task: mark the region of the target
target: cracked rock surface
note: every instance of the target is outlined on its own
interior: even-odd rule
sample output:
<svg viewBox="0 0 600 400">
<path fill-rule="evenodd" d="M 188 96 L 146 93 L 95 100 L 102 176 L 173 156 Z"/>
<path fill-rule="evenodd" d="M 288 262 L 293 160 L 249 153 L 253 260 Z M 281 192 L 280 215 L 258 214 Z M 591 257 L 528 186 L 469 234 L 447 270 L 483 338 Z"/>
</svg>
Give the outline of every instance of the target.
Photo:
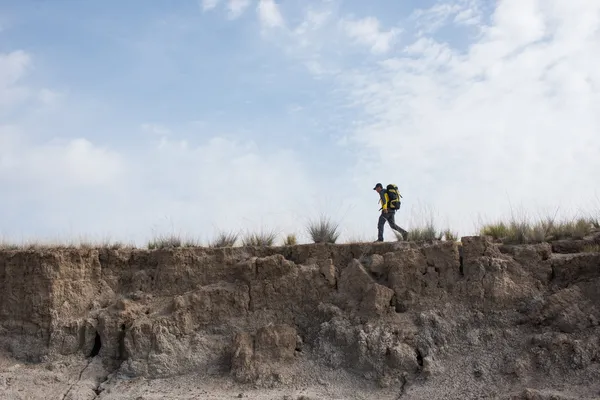
<svg viewBox="0 0 600 400">
<path fill-rule="evenodd" d="M 600 398 L 600 253 L 578 252 L 578 244 L 500 245 L 484 237 L 464 237 L 461 242 L 393 243 L 214 249 L 194 248 L 153 250 L 111 249 L 16 250 L 0 252 L 0 399 L 345 399 L 437 399 L 450 398 L 543 399 Z"/>
</svg>

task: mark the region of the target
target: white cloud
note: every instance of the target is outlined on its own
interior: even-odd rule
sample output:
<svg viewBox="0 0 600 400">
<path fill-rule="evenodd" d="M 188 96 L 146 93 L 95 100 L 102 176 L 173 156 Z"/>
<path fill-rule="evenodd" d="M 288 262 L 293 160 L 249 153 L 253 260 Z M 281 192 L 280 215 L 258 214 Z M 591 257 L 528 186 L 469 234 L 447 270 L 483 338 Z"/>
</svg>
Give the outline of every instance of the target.
<svg viewBox="0 0 600 400">
<path fill-rule="evenodd" d="M 471 12 L 473 11 L 471 9 L 465 10 L 461 10 L 461 6 L 456 3 L 453 2 L 449 3 L 438 3 L 427 9 L 419 9 L 414 12 L 411 17 L 417 21 L 417 26 L 420 30 L 420 34 L 430 34 L 436 31 L 446 23 L 450 16 L 464 11 Z M 460 19 L 466 18 L 463 15 Z"/>
<path fill-rule="evenodd" d="M 489 32 L 490 38 L 510 42 L 513 46 L 524 45 L 542 39 L 545 33 L 545 27 L 544 14 L 541 8 L 542 3 L 538 0 L 504 0 L 498 4 L 493 17 L 493 24 Z"/>
<path fill-rule="evenodd" d="M 3 74 L 0 74 L 0 88 L 9 86 L 15 83 L 24 75 L 31 63 L 31 56 L 27 53 L 21 50 L 17 50 L 7 54 L 0 54 L 0 70 Z"/>
<path fill-rule="evenodd" d="M 229 0 L 228 4 L 229 18 L 231 19 L 235 19 L 242 15 L 245 10 L 247 9 L 250 4 L 250 0 Z"/>
<path fill-rule="evenodd" d="M 54 91 L 53 90 L 44 88 L 39 91 L 38 96 L 38 100 L 43 104 L 47 106 L 53 106 L 59 103 L 63 96 L 61 93 Z"/>
<path fill-rule="evenodd" d="M 62 98 L 62 94 L 47 88 L 35 89 L 31 88 L 25 81 L 25 77 L 33 68 L 33 57 L 29 53 L 22 50 L 18 50 L 8 53 L 0 53 L 0 116 L 7 115 L 17 107 L 26 104 L 35 104 L 35 102 L 46 107 L 50 107 L 58 104 Z"/>
<path fill-rule="evenodd" d="M 269 152 L 250 142 L 234 141 L 215 137 L 200 145 L 193 145 L 185 141 L 162 138 L 155 146 L 142 145 L 142 151 L 134 156 L 98 146 L 85 139 L 39 144 L 23 141 L 23 135 L 10 135 L 0 129 L 0 181 L 10 194 L 38 210 L 45 217 L 35 222 L 35 232 L 73 232 L 99 238 L 106 232 L 111 232 L 112 238 L 127 241 L 133 240 L 142 246 L 152 234 L 152 228 L 162 234 L 174 229 L 198 238 L 210 239 L 217 230 L 249 231 L 265 228 L 280 230 L 281 234 L 295 232 L 303 236 L 299 225 L 314 207 L 315 192 L 295 154 L 284 150 Z M 59 220 L 53 218 L 51 210 L 59 210 L 63 218 Z M 23 233 L 16 227 L 12 227 L 13 234 L 18 236 Z M 96 196 L 90 200 L 91 192 Z"/>
<path fill-rule="evenodd" d="M 413 12 L 409 20 L 416 21 L 417 36 L 430 35 L 435 33 L 452 19 L 455 24 L 460 25 L 474 26 L 481 23 L 483 18 L 482 5 L 482 0 L 452 0 L 448 1 L 441 1 L 426 9 L 418 9 Z"/>
<path fill-rule="evenodd" d="M 169 136 L 172 134 L 171 130 L 163 126 L 158 124 L 149 123 L 145 123 L 140 126 L 143 131 L 152 135 L 163 137 L 164 136 Z"/>
<path fill-rule="evenodd" d="M 29 142 L 27 136 L 17 128 L 8 126 L 0 127 L 0 180 L 5 181 L 15 180 L 33 185 L 40 185 L 60 190 L 67 188 L 80 188 L 94 186 L 110 185 L 121 173 L 123 165 L 120 155 L 108 149 L 97 147 L 86 139 L 82 138 L 66 141 L 52 141 L 47 143 L 39 144 Z"/>
<path fill-rule="evenodd" d="M 30 94 L 28 88 L 22 85 L 17 85 L 31 67 L 31 56 L 26 52 L 20 50 L 9 53 L 0 53 L 0 116 L 3 111 L 7 111 L 11 107 L 27 99 Z"/>
<path fill-rule="evenodd" d="M 265 27 L 270 28 L 280 27 L 284 27 L 284 20 L 278 6 L 274 0 L 260 0 L 258 5 L 257 10 L 261 24 Z"/>
<path fill-rule="evenodd" d="M 357 172 L 366 180 L 377 176 L 384 180 L 396 181 L 406 194 L 405 203 L 414 204 L 417 199 L 430 203 L 464 232 L 473 232 L 472 222 L 478 212 L 496 215 L 507 210 L 509 200 L 531 208 L 541 207 L 547 209 L 559 206 L 564 213 L 593 197 L 598 188 L 596 175 L 600 169 L 600 113 L 600 53 L 594 50 L 600 48 L 600 3 L 579 1 L 575 7 L 563 7 L 560 1 L 539 2 L 499 1 L 490 26 L 482 27 L 484 35 L 471 44 L 466 53 L 430 38 L 422 38 L 405 49 L 406 54 L 343 76 L 341 86 L 349 89 L 349 101 L 360 106 L 364 113 L 353 139 L 364 149 L 363 158 L 373 162 L 373 167 L 359 168 Z"/>
<path fill-rule="evenodd" d="M 208 11 L 213 9 L 219 4 L 220 0 L 199 0 L 203 11 Z"/>
<path fill-rule="evenodd" d="M 400 32 L 398 28 L 393 28 L 387 31 L 381 29 L 379 20 L 374 17 L 368 17 L 358 20 L 353 20 L 345 19 L 340 22 L 341 26 L 349 37 L 357 42 L 370 47 L 373 53 L 385 53 L 390 50 Z"/>
<path fill-rule="evenodd" d="M 319 11 L 315 10 L 309 8 L 306 12 L 304 19 L 294 31 L 297 36 L 301 37 L 304 35 L 309 34 L 318 30 L 322 28 L 330 19 L 332 15 L 331 10 L 323 10 Z"/>
<path fill-rule="evenodd" d="M 252 0 L 228 0 L 226 6 L 228 13 L 228 17 L 230 20 L 234 20 L 240 17 L 249 6 Z M 204 12 L 214 10 L 221 2 L 221 0 L 201 0 L 201 7 Z"/>
</svg>

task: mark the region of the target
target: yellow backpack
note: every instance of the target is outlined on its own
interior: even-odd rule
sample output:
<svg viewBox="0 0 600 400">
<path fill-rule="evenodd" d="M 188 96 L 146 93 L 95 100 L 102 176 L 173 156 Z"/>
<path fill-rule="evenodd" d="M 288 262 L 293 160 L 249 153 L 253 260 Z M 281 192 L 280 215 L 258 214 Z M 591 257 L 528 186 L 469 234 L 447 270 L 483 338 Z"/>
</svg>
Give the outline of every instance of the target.
<svg viewBox="0 0 600 400">
<path fill-rule="evenodd" d="M 389 199 L 389 208 L 392 209 L 396 210 L 400 208 L 401 204 L 401 200 L 400 200 L 402 197 L 398 190 L 398 189 L 397 185 L 393 184 L 388 184 L 386 187 L 386 191 L 388 195 Z"/>
</svg>

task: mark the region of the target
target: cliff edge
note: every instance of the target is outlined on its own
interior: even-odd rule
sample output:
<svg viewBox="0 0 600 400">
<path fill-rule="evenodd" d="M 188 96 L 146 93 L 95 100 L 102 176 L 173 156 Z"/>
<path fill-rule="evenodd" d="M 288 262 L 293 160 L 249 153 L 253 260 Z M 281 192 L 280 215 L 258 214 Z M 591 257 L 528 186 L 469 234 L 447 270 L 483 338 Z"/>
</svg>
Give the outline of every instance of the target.
<svg viewBox="0 0 600 400">
<path fill-rule="evenodd" d="M 451 398 L 543 399 L 600 398 L 600 233 L 586 240 L 586 250 L 576 241 L 511 246 L 499 244 L 486 237 L 463 237 L 461 243 L 450 242 L 311 245 L 265 248 L 198 248 L 151 250 L 123 249 L 1 251 L 0 259 L 0 399 L 155 399 L 288 398 L 436 399 Z"/>
</svg>

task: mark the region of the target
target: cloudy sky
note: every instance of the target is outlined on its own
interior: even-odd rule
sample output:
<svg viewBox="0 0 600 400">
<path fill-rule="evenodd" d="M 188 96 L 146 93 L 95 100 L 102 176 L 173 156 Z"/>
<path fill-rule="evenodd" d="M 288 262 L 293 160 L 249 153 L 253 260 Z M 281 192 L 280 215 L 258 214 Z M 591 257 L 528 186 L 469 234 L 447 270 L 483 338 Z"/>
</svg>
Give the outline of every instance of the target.
<svg viewBox="0 0 600 400">
<path fill-rule="evenodd" d="M 479 223 L 519 211 L 535 216 L 556 212 L 568 215 L 600 208 L 600 2 L 596 0 L 408 0 L 232 0 L 130 1 L 5 0 L 0 3 L 0 234 L 4 239 L 98 237 L 143 243 L 157 233 L 177 232 L 207 241 L 219 230 L 275 229 L 283 234 L 295 232 L 303 238 L 306 221 L 325 213 L 340 223 L 345 239 L 375 240 L 378 208 L 375 182 L 396 182 L 405 198 L 396 222 L 409 229 L 432 214 L 440 228 L 450 227 L 461 235 L 476 233 Z"/>
</svg>

